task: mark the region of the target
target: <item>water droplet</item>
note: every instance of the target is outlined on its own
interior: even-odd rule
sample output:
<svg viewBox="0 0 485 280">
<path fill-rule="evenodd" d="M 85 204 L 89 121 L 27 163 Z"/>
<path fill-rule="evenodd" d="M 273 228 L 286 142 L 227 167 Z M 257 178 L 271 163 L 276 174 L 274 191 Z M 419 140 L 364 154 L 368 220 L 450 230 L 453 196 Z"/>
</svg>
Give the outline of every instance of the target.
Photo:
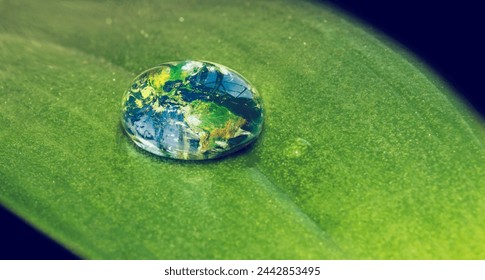
<svg viewBox="0 0 485 280">
<path fill-rule="evenodd" d="M 212 62 L 194 61 L 186 61 L 165 63 L 145 71 L 135 78 L 123 97 L 123 108 L 122 123 L 127 133 L 136 145 L 147 151 L 157 155 L 178 159 L 197 160 L 216 158 L 226 155 L 242 148 L 255 140 L 262 130 L 263 116 L 261 100 L 255 88 L 239 74 L 229 68 Z"/>
<path fill-rule="evenodd" d="M 306 140 L 302 138 L 296 138 L 288 142 L 284 150 L 284 155 L 289 158 L 299 158 L 308 153 L 308 152 L 311 148 L 311 144 Z"/>
<path fill-rule="evenodd" d="M 179 22 L 184 22 L 185 19 L 182 17 L 180 17 L 179 20 Z"/>
<path fill-rule="evenodd" d="M 140 29 L 140 34 L 146 38 L 150 37 L 149 36 L 149 35 L 146 31 L 142 29 L 141 31 Z"/>
</svg>

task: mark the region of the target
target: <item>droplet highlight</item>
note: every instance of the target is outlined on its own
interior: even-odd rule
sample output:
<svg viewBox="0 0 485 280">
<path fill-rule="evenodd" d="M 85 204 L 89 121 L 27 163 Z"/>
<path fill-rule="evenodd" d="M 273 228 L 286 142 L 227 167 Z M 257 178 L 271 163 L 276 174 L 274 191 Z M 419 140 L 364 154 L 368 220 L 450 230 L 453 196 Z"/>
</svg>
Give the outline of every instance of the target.
<svg viewBox="0 0 485 280">
<path fill-rule="evenodd" d="M 289 141 L 284 149 L 284 155 L 288 158 L 295 158 L 293 159 L 299 158 L 307 154 L 311 148 L 311 144 L 306 140 L 302 138 L 296 138 Z"/>
<path fill-rule="evenodd" d="M 186 61 L 165 63 L 145 71 L 136 77 L 123 96 L 122 109 L 122 123 L 126 132 L 137 146 L 151 153 L 165 157 L 187 160 L 200 160 L 218 158 L 239 150 L 254 141 L 261 133 L 263 122 L 263 111 L 261 99 L 255 88 L 244 78 L 233 70 L 221 65 L 209 61 Z"/>
</svg>

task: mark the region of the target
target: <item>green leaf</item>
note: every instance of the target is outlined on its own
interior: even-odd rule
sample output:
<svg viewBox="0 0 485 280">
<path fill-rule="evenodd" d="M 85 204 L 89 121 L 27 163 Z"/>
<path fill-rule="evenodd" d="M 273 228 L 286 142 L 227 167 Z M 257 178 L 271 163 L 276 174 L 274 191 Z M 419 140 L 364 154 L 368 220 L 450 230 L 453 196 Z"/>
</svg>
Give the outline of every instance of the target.
<svg viewBox="0 0 485 280">
<path fill-rule="evenodd" d="M 136 1 L 110 2 L 88 1 L 25 1 L 1 0 L 0 8 L 0 202 L 41 230 L 82 257 L 97 259 L 372 259 L 485 258 L 485 129 L 440 80 L 411 56 L 385 38 L 368 30 L 331 8 L 316 2 L 289 1 Z M 265 127 L 260 139 L 249 149 L 221 160 L 205 162 L 182 162 L 150 156 L 134 146 L 120 128 L 121 96 L 135 75 L 162 62 L 186 59 L 201 59 L 220 63 L 238 71 L 254 84 L 263 97 L 265 109 Z"/>
</svg>

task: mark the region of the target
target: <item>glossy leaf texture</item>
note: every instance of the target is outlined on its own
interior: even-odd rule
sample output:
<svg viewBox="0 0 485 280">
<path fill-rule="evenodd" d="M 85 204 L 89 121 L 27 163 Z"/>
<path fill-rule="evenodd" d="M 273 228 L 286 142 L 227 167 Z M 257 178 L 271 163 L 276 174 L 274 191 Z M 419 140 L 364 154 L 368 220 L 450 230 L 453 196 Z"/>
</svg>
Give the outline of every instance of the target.
<svg viewBox="0 0 485 280">
<path fill-rule="evenodd" d="M 19 1 L 2 0 L 0 9 L 0 202 L 38 228 L 84 258 L 97 259 L 471 259 L 485 259 L 485 128 L 442 82 L 410 55 L 384 37 L 320 2 L 294 1 Z M 188 162 L 164 159 L 147 154 L 135 147 L 120 128 L 121 96 L 135 75 L 162 62 L 195 59 L 217 62 L 234 69 L 250 80 L 262 95 L 265 108 L 265 126 L 259 140 L 249 149 L 220 160 L 204 162 Z"/>
</svg>

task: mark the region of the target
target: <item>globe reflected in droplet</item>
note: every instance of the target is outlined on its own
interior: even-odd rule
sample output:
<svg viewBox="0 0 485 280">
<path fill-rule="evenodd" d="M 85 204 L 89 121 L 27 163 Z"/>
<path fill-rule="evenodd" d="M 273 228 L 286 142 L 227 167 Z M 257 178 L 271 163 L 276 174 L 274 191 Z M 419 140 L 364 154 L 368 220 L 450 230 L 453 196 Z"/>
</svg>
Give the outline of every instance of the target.
<svg viewBox="0 0 485 280">
<path fill-rule="evenodd" d="M 125 130 L 135 144 L 147 151 L 157 155 L 178 159 L 193 160 L 211 159 L 223 156 L 243 148 L 255 140 L 261 132 L 263 121 L 263 112 L 261 100 L 255 88 L 246 80 L 242 76 L 226 67 L 215 63 L 199 61 L 182 61 L 165 63 L 141 73 L 132 83 L 123 96 L 122 109 L 122 123 Z"/>
</svg>

